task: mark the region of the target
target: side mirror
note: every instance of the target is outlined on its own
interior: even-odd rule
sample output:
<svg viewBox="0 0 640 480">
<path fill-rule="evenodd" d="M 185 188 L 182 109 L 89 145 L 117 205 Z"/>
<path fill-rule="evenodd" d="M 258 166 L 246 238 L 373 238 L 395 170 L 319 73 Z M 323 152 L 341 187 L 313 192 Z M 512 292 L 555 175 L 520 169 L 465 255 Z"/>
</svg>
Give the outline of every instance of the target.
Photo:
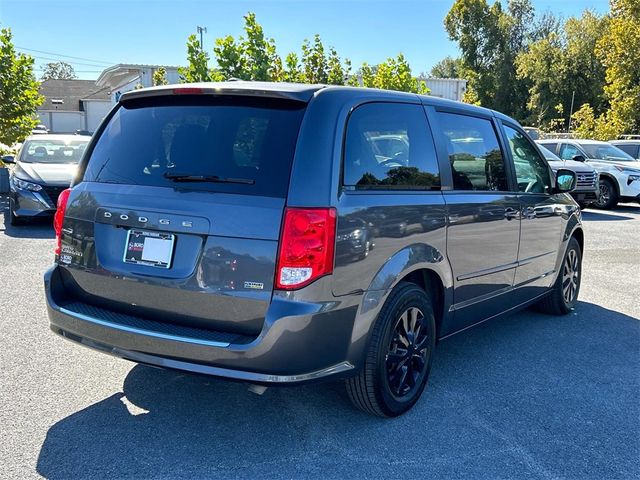
<svg viewBox="0 0 640 480">
<path fill-rule="evenodd" d="M 582 155 L 576 155 L 572 157 L 572 160 L 580 162 L 586 162 L 586 158 Z"/>
<path fill-rule="evenodd" d="M 2 162 L 8 164 L 13 164 L 15 163 L 15 159 L 13 155 L 5 155 L 1 157 Z"/>
<path fill-rule="evenodd" d="M 577 180 L 575 172 L 565 169 L 559 169 L 556 174 L 556 193 L 566 193 L 571 192 L 575 188 Z"/>
</svg>

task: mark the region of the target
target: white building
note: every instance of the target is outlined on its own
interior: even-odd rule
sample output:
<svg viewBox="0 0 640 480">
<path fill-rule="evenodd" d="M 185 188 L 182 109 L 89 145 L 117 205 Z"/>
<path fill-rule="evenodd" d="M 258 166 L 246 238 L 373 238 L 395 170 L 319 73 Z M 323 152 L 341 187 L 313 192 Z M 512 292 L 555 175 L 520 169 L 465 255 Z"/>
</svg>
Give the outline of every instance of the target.
<svg viewBox="0 0 640 480">
<path fill-rule="evenodd" d="M 466 90 L 467 80 L 456 78 L 420 78 L 427 84 L 425 85 L 431 90 L 429 95 L 451 100 L 461 101 Z"/>
<path fill-rule="evenodd" d="M 107 89 L 110 93 L 111 104 L 115 104 L 123 93 L 134 89 L 139 85 L 143 87 L 149 87 L 153 86 L 153 74 L 158 68 L 163 67 L 166 71 L 166 78 L 169 84 L 180 83 L 180 78 L 178 72 L 178 67 L 155 65 L 118 64 L 104 70 L 95 82 L 97 87 Z"/>
<path fill-rule="evenodd" d="M 43 104 L 37 109 L 40 123 L 45 125 L 53 133 L 73 133 L 78 130 L 93 132 L 112 106 L 109 95 L 109 91 L 105 88 L 99 88 L 93 80 L 64 80 L 50 79 L 42 82 L 39 89 L 41 95 L 45 97 Z"/>
</svg>

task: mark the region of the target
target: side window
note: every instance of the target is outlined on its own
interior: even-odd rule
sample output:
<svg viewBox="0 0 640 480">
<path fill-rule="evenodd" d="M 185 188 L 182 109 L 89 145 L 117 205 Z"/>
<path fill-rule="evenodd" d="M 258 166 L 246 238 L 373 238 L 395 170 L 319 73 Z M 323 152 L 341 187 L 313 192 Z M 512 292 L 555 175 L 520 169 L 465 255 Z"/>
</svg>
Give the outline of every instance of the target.
<svg viewBox="0 0 640 480">
<path fill-rule="evenodd" d="M 439 124 L 444 134 L 453 176 L 454 189 L 459 190 L 486 191 L 505 191 L 509 190 L 504 160 L 492 122 L 489 120 L 471 116 L 438 112 Z"/>
<path fill-rule="evenodd" d="M 354 186 L 358 189 L 424 189 L 440 187 L 440 179 L 434 143 L 428 126 L 423 108 L 419 105 L 384 103 L 371 103 L 358 107 L 350 116 L 347 127 L 344 155 L 343 185 Z"/>
<path fill-rule="evenodd" d="M 508 126 L 504 125 L 504 129 L 508 140 L 509 147 L 513 157 L 518 189 L 519 192 L 542 193 L 550 193 L 552 186 L 548 166 L 528 139 L 526 135 Z"/>
<path fill-rule="evenodd" d="M 553 153 L 557 155 L 557 151 L 558 143 L 552 143 L 544 142 L 546 143 L 542 143 L 542 145 Z"/>
<path fill-rule="evenodd" d="M 638 147 L 637 145 L 629 144 L 616 144 L 615 146 L 622 150 L 626 153 L 630 155 L 634 158 L 638 158 Z"/>
<path fill-rule="evenodd" d="M 561 159 L 566 160 L 571 160 L 574 156 L 582 154 L 581 153 L 576 146 L 575 148 L 575 146 L 568 144 L 561 144 L 559 155 L 558 155 Z"/>
</svg>

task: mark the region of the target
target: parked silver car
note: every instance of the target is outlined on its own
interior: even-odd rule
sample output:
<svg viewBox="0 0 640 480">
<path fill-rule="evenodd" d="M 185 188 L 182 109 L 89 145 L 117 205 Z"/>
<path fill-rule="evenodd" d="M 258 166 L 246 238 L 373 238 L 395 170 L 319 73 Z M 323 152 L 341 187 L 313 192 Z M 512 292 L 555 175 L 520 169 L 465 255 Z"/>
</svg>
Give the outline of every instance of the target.
<svg viewBox="0 0 640 480">
<path fill-rule="evenodd" d="M 42 216 L 52 216 L 55 212 L 59 194 L 70 185 L 72 180 L 76 173 L 78 164 L 91 137 L 79 135 L 67 135 L 37 134 L 27 138 L 15 159 L 5 158 L 5 163 L 15 163 L 10 175 L 10 206 L 9 213 L 11 225 L 16 225 L 30 218 Z"/>
<path fill-rule="evenodd" d="M 562 160 L 556 155 L 543 145 L 539 144 L 540 149 L 553 171 L 556 172 L 562 168 L 571 170 L 576 173 L 577 183 L 575 190 L 571 192 L 572 196 L 583 209 L 597 201 L 599 197 L 599 175 L 597 171 L 587 163 L 573 160 Z"/>
<path fill-rule="evenodd" d="M 640 162 L 617 147 L 607 142 L 584 139 L 544 139 L 537 142 L 558 155 L 563 160 L 577 160 L 585 162 L 597 170 L 600 176 L 600 195 L 595 205 L 600 208 L 607 209 L 615 207 L 619 201 L 628 202 L 640 202 Z"/>
</svg>

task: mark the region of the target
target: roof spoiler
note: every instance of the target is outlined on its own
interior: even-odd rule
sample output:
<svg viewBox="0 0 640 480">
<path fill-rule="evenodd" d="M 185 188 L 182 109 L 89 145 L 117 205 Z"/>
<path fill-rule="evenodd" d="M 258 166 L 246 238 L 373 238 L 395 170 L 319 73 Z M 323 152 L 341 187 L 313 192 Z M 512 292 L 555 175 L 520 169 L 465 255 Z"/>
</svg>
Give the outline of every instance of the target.
<svg viewBox="0 0 640 480">
<path fill-rule="evenodd" d="M 308 103 L 317 91 L 325 85 L 305 85 L 278 83 L 247 82 L 234 80 L 230 82 L 202 83 L 170 85 L 133 90 L 122 94 L 119 101 L 124 102 L 136 99 L 151 97 L 182 95 L 248 96 L 253 97 L 282 99 Z"/>
</svg>

